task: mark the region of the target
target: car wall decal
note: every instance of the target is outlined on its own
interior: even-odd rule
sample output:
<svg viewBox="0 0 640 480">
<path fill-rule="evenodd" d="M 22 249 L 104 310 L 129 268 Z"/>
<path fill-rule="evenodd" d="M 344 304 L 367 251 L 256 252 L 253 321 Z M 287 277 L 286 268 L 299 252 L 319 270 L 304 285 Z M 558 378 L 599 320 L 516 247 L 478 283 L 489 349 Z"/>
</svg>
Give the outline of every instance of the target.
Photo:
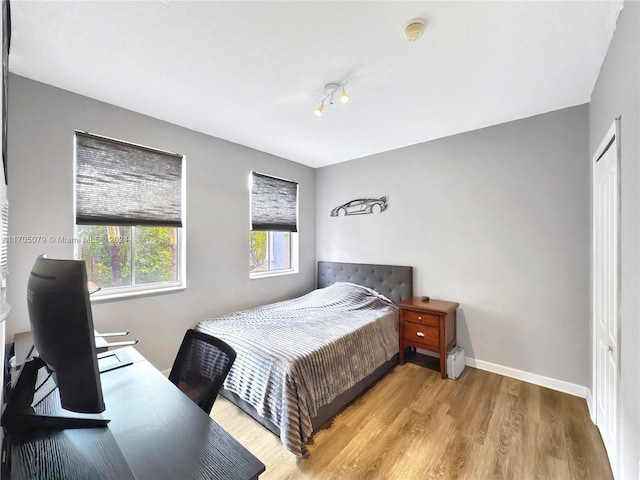
<svg viewBox="0 0 640 480">
<path fill-rule="evenodd" d="M 384 212 L 388 208 L 387 197 L 384 196 L 376 199 L 369 198 L 363 199 L 356 199 L 339 206 L 338 206 L 331 210 L 330 216 L 334 217 L 339 216 L 343 216 L 367 214 Z"/>
</svg>

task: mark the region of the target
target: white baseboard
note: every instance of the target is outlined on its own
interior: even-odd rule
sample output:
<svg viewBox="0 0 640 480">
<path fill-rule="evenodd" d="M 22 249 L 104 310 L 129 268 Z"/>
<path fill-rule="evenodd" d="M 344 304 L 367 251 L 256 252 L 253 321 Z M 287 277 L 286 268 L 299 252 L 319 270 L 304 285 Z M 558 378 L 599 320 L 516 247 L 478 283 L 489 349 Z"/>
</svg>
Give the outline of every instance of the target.
<svg viewBox="0 0 640 480">
<path fill-rule="evenodd" d="M 469 366 L 526 382 L 583 398 L 587 399 L 588 405 L 591 397 L 588 387 L 567 382 L 500 365 L 476 359 L 469 357 L 465 357 L 465 364 Z"/>
<path fill-rule="evenodd" d="M 593 403 L 593 399 L 591 391 L 588 387 L 587 389 L 587 395 L 586 400 L 590 417 L 590 418 L 595 425 L 596 422 L 595 406 Z"/>
</svg>

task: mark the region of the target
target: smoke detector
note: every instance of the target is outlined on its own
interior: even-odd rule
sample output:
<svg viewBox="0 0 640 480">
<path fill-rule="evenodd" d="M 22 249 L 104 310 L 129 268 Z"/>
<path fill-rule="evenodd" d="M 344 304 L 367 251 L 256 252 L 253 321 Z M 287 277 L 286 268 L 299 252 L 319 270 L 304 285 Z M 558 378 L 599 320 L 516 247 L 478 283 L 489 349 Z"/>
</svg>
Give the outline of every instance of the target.
<svg viewBox="0 0 640 480">
<path fill-rule="evenodd" d="M 404 35 L 407 40 L 412 42 L 418 40 L 423 34 L 425 27 L 426 23 L 424 19 L 417 18 L 408 22 L 405 26 L 403 31 Z"/>
</svg>

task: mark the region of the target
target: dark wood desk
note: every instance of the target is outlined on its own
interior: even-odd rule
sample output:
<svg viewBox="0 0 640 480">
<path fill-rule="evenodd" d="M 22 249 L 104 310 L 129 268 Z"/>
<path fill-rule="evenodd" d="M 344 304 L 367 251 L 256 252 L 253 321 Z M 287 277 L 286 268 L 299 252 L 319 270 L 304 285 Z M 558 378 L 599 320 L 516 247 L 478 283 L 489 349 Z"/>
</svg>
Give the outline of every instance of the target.
<svg viewBox="0 0 640 480">
<path fill-rule="evenodd" d="M 102 373 L 101 378 L 106 409 L 102 416 L 111 420 L 107 428 L 75 429 L 35 434 L 28 438 L 13 438 L 10 445 L 11 479 L 35 478 L 50 479 L 136 479 L 140 480 L 179 479 L 196 479 L 245 480 L 256 479 L 265 469 L 264 465 L 170 382 L 131 347 L 127 347 L 127 352 L 134 360 L 133 365 Z M 50 412 L 56 408 L 51 405 L 58 405 L 57 390 L 35 409 Z"/>
</svg>

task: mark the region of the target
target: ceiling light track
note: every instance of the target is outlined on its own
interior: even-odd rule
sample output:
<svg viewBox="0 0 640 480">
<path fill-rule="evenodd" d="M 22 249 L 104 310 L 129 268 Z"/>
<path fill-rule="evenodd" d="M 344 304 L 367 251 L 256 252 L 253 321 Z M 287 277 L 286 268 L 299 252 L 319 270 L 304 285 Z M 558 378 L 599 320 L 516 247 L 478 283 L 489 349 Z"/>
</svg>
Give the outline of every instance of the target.
<svg viewBox="0 0 640 480">
<path fill-rule="evenodd" d="M 319 117 L 322 116 L 325 105 L 334 105 L 336 101 L 338 101 L 343 104 L 348 103 L 350 98 L 345 89 L 346 82 L 331 82 L 325 85 L 325 94 L 314 113 Z"/>
</svg>

